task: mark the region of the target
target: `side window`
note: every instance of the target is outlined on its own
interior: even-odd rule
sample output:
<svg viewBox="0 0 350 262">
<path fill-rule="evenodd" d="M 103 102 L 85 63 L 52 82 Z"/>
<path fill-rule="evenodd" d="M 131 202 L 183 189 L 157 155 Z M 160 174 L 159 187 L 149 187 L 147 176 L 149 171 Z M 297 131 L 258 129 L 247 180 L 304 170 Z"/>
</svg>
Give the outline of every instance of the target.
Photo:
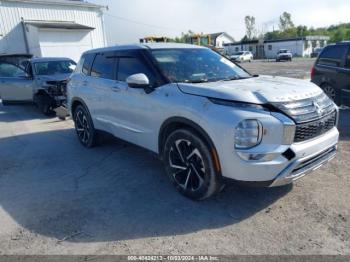
<svg viewBox="0 0 350 262">
<path fill-rule="evenodd" d="M 18 67 L 12 64 L 11 64 L 4 62 L 0 62 L 0 77 L 25 77 L 26 75 L 25 71 Z"/>
<path fill-rule="evenodd" d="M 322 52 L 318 61 L 318 64 L 323 65 L 333 66 L 337 67 L 341 66 L 342 60 L 344 56 L 346 51 L 347 51 L 347 47 L 343 45 L 334 45 L 336 46 L 332 46 L 325 48 L 326 49 Z"/>
<path fill-rule="evenodd" d="M 82 69 L 82 73 L 86 75 L 90 75 L 90 71 L 93 60 L 94 60 L 95 54 L 87 54 L 82 57 L 83 63 Z"/>
<path fill-rule="evenodd" d="M 119 57 L 118 76 L 118 80 L 121 81 L 125 82 L 128 77 L 134 74 L 142 73 L 146 75 L 149 79 L 150 80 L 150 84 L 153 85 L 154 83 L 154 77 L 152 72 L 149 68 L 143 61 L 138 58 L 134 57 L 121 57 L 120 59 Z"/>
<path fill-rule="evenodd" d="M 104 53 L 100 54 L 97 54 L 93 63 L 91 70 L 91 76 L 100 78 L 111 79 L 115 79 L 115 56 L 111 53 Z"/>
<path fill-rule="evenodd" d="M 350 47 L 349 47 L 346 57 L 345 64 L 345 68 L 346 68 L 350 69 Z"/>
</svg>

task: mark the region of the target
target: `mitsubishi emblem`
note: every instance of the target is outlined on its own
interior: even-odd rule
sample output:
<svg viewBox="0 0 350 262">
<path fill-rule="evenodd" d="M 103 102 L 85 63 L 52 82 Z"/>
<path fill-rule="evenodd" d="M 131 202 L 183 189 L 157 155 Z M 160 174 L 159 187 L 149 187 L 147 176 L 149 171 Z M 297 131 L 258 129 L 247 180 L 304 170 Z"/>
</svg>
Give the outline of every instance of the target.
<svg viewBox="0 0 350 262">
<path fill-rule="evenodd" d="M 323 110 L 321 106 L 315 101 L 314 100 L 313 104 L 315 108 L 318 115 L 321 116 L 323 115 Z"/>
</svg>

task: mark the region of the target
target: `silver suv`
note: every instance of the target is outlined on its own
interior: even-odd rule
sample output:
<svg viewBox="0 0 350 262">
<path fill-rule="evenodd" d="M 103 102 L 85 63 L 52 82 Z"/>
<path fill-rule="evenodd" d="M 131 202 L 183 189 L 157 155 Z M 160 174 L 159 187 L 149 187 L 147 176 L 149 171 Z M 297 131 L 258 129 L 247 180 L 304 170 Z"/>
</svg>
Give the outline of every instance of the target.
<svg viewBox="0 0 350 262">
<path fill-rule="evenodd" d="M 85 147 L 92 147 L 96 141 L 98 130 L 107 131 L 115 136 L 155 152 L 164 161 L 166 172 L 177 189 L 184 195 L 193 199 L 204 199 L 219 191 L 227 181 L 233 180 L 260 186 L 278 186 L 290 183 L 316 169 L 335 156 L 337 147 L 339 133 L 336 127 L 338 115 L 338 107 L 315 85 L 307 81 L 277 77 L 251 75 L 246 71 L 219 54 L 204 47 L 180 44 L 145 44 L 139 45 L 119 46 L 89 51 L 84 53 L 68 84 L 68 105 L 73 117 L 78 138 Z"/>
</svg>

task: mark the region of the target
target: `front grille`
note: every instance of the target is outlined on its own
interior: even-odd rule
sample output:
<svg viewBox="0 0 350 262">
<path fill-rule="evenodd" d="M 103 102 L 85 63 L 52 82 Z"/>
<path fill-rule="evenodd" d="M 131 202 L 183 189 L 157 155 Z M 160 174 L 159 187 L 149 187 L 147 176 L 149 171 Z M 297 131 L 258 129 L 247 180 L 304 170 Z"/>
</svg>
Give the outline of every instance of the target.
<svg viewBox="0 0 350 262">
<path fill-rule="evenodd" d="M 320 119 L 310 122 L 301 124 L 297 124 L 296 129 L 295 135 L 294 142 L 300 142 L 308 140 L 314 138 L 323 134 L 332 129 L 336 124 L 337 115 L 336 111 L 335 111 L 330 114 Z"/>
<path fill-rule="evenodd" d="M 327 98 L 329 97 L 323 93 L 317 96 L 305 99 L 287 102 L 273 103 L 273 105 L 290 117 L 298 124 L 300 123 L 304 123 L 316 120 L 328 115 L 335 110 L 335 106 L 331 99 Z"/>
</svg>

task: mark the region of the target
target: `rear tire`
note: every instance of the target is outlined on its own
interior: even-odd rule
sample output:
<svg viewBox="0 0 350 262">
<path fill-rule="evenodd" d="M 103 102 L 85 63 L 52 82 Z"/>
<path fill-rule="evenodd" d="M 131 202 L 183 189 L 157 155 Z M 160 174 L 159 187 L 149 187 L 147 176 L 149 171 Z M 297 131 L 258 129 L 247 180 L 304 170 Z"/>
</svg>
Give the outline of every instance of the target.
<svg viewBox="0 0 350 262">
<path fill-rule="evenodd" d="M 219 176 L 215 170 L 214 162 L 211 153 L 210 149 L 205 142 L 192 131 L 185 129 L 178 129 L 170 134 L 166 140 L 163 152 L 163 159 L 165 164 L 166 172 L 171 181 L 179 192 L 190 199 L 197 200 L 202 200 L 210 197 L 219 192 L 222 187 L 222 184 Z"/>
<path fill-rule="evenodd" d="M 78 105 L 75 110 L 73 116 L 74 123 L 75 125 L 75 129 L 79 140 L 83 146 L 87 148 L 91 148 L 95 146 L 96 145 L 97 137 L 97 133 L 95 129 L 90 115 L 88 111 L 84 106 L 80 105 Z"/>
<path fill-rule="evenodd" d="M 336 102 L 336 93 L 334 87 L 331 85 L 326 83 L 321 86 L 321 88 L 327 96 L 335 102 Z"/>
</svg>

